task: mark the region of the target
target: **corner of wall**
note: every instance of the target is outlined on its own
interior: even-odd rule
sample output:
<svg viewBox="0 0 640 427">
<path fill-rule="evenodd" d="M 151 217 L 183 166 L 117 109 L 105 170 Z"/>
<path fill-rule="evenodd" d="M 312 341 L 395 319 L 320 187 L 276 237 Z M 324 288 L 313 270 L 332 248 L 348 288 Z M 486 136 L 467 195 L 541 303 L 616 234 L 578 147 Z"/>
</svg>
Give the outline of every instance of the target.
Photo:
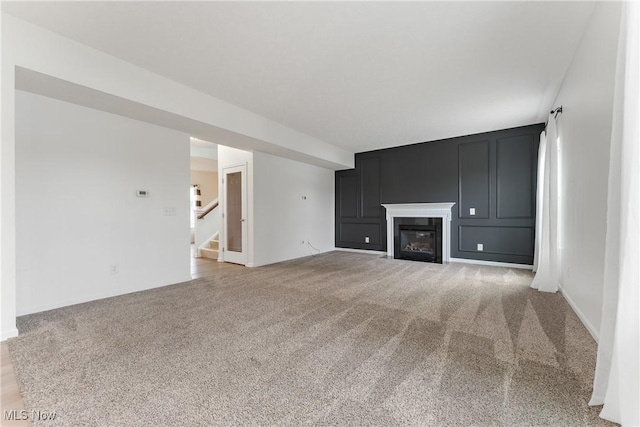
<svg viewBox="0 0 640 427">
<path fill-rule="evenodd" d="M 16 328 L 11 328 L 6 330 L 2 330 L 0 338 L 0 341 L 5 341 L 11 338 L 16 337 L 19 335 L 18 329 Z"/>
<path fill-rule="evenodd" d="M 560 292 L 569 305 L 573 310 L 597 344 L 599 341 L 599 334 L 598 330 L 594 326 L 580 308 L 573 300 L 564 290 L 562 287 L 559 287 Z"/>
</svg>

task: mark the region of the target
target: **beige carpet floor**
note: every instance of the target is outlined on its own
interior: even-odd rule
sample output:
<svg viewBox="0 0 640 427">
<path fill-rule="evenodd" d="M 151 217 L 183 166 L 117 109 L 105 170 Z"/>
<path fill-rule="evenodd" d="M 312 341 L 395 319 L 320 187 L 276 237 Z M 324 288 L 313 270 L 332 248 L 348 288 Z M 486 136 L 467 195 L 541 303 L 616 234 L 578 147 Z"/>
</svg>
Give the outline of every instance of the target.
<svg viewBox="0 0 640 427">
<path fill-rule="evenodd" d="M 20 337 L 11 340 L 9 346 L 27 409 L 56 411 L 56 420 L 41 425 L 168 426 L 222 425 L 415 425 L 450 426 L 486 425 L 522 426 L 546 425 L 567 426 L 608 425 L 597 417 L 599 408 L 588 408 L 596 354 L 595 343 L 561 295 L 541 293 L 528 288 L 532 277 L 529 271 L 462 264 L 441 265 L 388 259 L 373 255 L 333 252 L 265 267 L 221 269 L 215 276 L 157 289 L 64 308 L 19 318 Z"/>
</svg>

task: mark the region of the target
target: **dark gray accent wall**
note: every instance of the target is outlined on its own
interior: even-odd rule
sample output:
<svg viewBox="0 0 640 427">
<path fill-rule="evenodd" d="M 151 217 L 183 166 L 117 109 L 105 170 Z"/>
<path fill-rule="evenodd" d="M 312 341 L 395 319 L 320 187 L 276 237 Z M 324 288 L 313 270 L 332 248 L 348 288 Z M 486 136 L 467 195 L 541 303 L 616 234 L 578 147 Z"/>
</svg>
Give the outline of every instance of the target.
<svg viewBox="0 0 640 427">
<path fill-rule="evenodd" d="M 537 155 L 539 136 L 544 128 L 543 123 L 522 127 L 355 154 L 355 169 L 336 171 L 336 247 L 386 251 L 386 218 L 381 203 L 417 203 L 456 202 L 452 214 L 451 257 L 525 264 L 533 264 Z M 477 243 L 483 243 L 483 251 L 477 251 Z"/>
<path fill-rule="evenodd" d="M 490 140 L 462 143 L 458 144 L 458 184 L 459 218 L 465 218 L 488 219 L 490 215 Z M 474 213 L 472 216 L 470 209 L 474 209 Z"/>
<path fill-rule="evenodd" d="M 381 205 L 381 160 L 379 156 L 368 157 L 356 154 L 356 168 L 336 172 L 335 182 L 336 204 L 336 226 L 335 235 L 336 247 L 377 250 L 385 250 L 386 246 L 386 225 L 384 209 Z M 369 244 L 364 241 L 369 238 Z"/>
</svg>

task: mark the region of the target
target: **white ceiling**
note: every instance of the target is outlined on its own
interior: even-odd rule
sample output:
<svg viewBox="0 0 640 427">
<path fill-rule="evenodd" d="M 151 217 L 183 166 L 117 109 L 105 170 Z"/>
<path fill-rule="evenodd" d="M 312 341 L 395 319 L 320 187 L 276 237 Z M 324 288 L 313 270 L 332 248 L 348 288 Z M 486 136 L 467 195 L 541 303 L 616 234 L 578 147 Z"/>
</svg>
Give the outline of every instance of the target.
<svg viewBox="0 0 640 427">
<path fill-rule="evenodd" d="M 206 158 L 200 157 L 196 157 L 192 156 L 190 159 L 190 171 L 217 172 L 218 168 L 218 164 L 217 160 Z"/>
<path fill-rule="evenodd" d="M 317 138 L 355 152 L 511 127 L 544 121 L 595 4 L 586 2 L 10 2 L 2 1 L 3 11 L 259 114 Z"/>
</svg>

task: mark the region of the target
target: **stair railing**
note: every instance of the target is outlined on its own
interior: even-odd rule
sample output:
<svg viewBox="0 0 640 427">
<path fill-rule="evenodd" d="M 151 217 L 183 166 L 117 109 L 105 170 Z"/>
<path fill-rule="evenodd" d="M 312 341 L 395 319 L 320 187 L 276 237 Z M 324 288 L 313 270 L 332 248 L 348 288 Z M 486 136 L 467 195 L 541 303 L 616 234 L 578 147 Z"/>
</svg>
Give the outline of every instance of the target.
<svg viewBox="0 0 640 427">
<path fill-rule="evenodd" d="M 197 219 L 202 219 L 219 206 L 219 204 L 218 199 L 216 199 L 210 203 L 202 210 L 202 213 L 197 214 Z"/>
<path fill-rule="evenodd" d="M 206 245 L 208 240 L 218 232 L 220 227 L 221 218 L 218 199 L 215 199 L 200 210 L 195 212 L 197 220 L 196 219 L 194 230 L 194 242 L 196 249 L 196 257 L 200 257 L 200 248 L 204 245 Z"/>
</svg>

